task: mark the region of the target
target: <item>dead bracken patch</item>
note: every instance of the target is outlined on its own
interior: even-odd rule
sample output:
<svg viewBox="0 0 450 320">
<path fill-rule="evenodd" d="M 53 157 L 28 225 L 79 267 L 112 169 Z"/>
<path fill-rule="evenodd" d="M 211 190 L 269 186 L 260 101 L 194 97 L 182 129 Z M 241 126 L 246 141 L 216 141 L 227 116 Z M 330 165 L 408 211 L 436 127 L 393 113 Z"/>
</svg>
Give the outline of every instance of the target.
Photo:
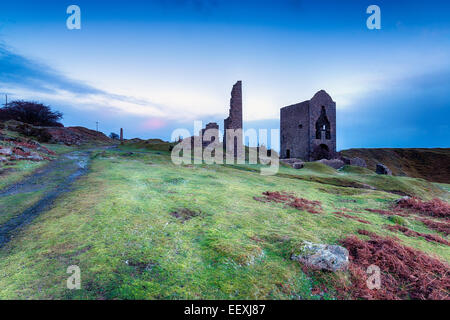
<svg viewBox="0 0 450 320">
<path fill-rule="evenodd" d="M 450 234 L 450 222 L 445 222 L 447 221 L 442 222 L 438 222 L 428 219 L 420 217 L 416 217 L 416 219 L 424 224 L 429 228 L 436 231 L 441 232 L 447 236 Z"/>
<path fill-rule="evenodd" d="M 406 198 L 402 199 L 397 202 L 396 208 L 405 209 L 409 209 L 418 213 L 434 217 L 445 218 L 450 218 L 450 204 L 437 198 L 430 201 L 423 201 L 418 198 L 412 197 L 414 198 Z"/>
<path fill-rule="evenodd" d="M 185 208 L 181 208 L 183 209 L 179 209 L 176 211 L 171 212 L 170 215 L 182 221 L 183 222 L 187 221 L 193 218 L 201 215 L 201 212 L 192 211 L 192 210 Z"/>
<path fill-rule="evenodd" d="M 438 236 L 429 234 L 421 233 L 414 231 L 406 227 L 398 225 L 386 225 L 385 228 L 389 230 L 394 232 L 397 231 L 401 232 L 404 234 L 409 237 L 421 237 L 426 239 L 424 240 L 431 242 L 435 242 L 447 245 L 449 246 L 450 242 Z"/>
<path fill-rule="evenodd" d="M 398 299 L 448 300 L 450 287 L 449 266 L 435 258 L 429 256 L 419 250 L 401 245 L 394 238 L 385 238 L 365 230 L 358 230 L 360 234 L 367 235 L 371 239 L 364 241 L 355 236 L 350 236 L 341 240 L 341 244 L 349 250 L 350 260 L 349 270 L 351 277 L 351 285 L 342 284 L 338 285 L 338 293 L 344 298 L 350 296 L 355 299 L 387 299 L 391 300 Z M 371 264 L 379 267 L 381 272 L 381 289 L 369 289 L 366 282 L 368 278 L 366 271 Z"/>
<path fill-rule="evenodd" d="M 357 217 L 349 215 L 343 212 L 333 212 L 333 214 L 337 215 L 337 216 L 346 218 L 358 221 L 359 222 L 366 224 L 370 224 L 372 223 L 366 220 L 362 219 L 361 219 Z"/>
<path fill-rule="evenodd" d="M 306 211 L 310 213 L 317 214 L 322 212 L 322 209 L 320 201 L 313 201 L 302 198 L 295 197 L 293 194 L 285 192 L 272 192 L 266 191 L 268 192 L 263 192 L 263 197 L 254 197 L 254 200 L 262 202 L 270 202 L 283 203 L 289 206 L 297 209 Z"/>
</svg>

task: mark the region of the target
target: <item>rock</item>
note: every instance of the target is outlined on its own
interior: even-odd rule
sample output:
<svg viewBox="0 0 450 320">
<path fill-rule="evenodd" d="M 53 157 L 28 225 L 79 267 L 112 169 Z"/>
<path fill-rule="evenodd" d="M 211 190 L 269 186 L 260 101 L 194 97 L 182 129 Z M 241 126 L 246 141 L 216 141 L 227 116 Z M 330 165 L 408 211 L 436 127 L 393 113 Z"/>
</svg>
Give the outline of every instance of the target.
<svg viewBox="0 0 450 320">
<path fill-rule="evenodd" d="M 291 255 L 291 260 L 297 261 L 307 266 L 315 269 L 326 270 L 334 272 L 348 269 L 347 268 L 349 263 L 349 254 L 347 249 L 341 246 L 336 245 L 318 244 L 305 241 L 299 252 Z"/>
<path fill-rule="evenodd" d="M 366 164 L 365 160 L 361 159 L 362 158 L 354 157 L 356 158 L 351 158 L 350 161 L 350 165 L 355 166 L 364 167 L 362 168 L 367 168 L 367 164 Z"/>
<path fill-rule="evenodd" d="M 335 169 L 339 169 L 343 167 L 345 165 L 344 161 L 343 161 L 339 159 L 331 159 L 333 160 L 322 159 L 322 160 L 315 161 L 321 163 L 322 163 Z"/>
<path fill-rule="evenodd" d="M 4 148 L 0 149 L 0 155 L 6 155 L 8 156 L 12 155 L 12 151 L 11 148 Z"/>
<path fill-rule="evenodd" d="M 351 158 L 346 157 L 342 156 L 340 156 L 339 159 L 344 162 L 345 165 L 350 165 L 351 163 Z"/>
<path fill-rule="evenodd" d="M 362 159 L 357 157 L 353 158 L 350 158 L 342 156 L 338 158 L 340 159 L 339 160 L 343 161 L 345 165 L 349 165 L 362 167 L 367 168 L 367 166 L 365 160 Z"/>
<path fill-rule="evenodd" d="M 294 168 L 295 169 L 300 169 L 304 167 L 304 162 L 301 160 L 297 158 L 291 158 L 287 159 L 280 159 L 280 163 L 281 162 L 290 166 Z"/>
<path fill-rule="evenodd" d="M 292 167 L 295 169 L 302 169 L 304 167 L 304 163 L 302 162 L 296 162 L 292 164 Z"/>
<path fill-rule="evenodd" d="M 383 164 L 379 163 L 376 167 L 376 172 L 377 174 L 388 175 L 392 175 L 392 172 L 389 168 Z"/>
<path fill-rule="evenodd" d="M 26 157 L 27 160 L 36 161 L 42 161 L 44 160 L 42 156 L 41 157 L 38 153 L 32 152 L 34 153 L 30 153 L 32 154 Z"/>
<path fill-rule="evenodd" d="M 13 161 L 21 160 L 25 160 L 27 159 L 23 156 L 19 155 L 14 155 L 10 157 L 10 160 Z"/>
<path fill-rule="evenodd" d="M 396 200 L 395 203 L 398 205 L 408 201 L 408 200 L 412 198 L 409 196 L 405 196 L 401 198 Z"/>
</svg>

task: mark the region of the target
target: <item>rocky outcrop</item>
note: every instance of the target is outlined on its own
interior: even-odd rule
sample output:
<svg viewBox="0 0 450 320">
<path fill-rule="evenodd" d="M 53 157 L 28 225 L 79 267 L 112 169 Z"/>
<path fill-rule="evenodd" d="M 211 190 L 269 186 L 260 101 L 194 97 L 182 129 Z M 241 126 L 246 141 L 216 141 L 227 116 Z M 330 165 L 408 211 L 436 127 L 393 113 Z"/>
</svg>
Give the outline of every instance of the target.
<svg viewBox="0 0 450 320">
<path fill-rule="evenodd" d="M 281 162 L 285 164 L 290 166 L 295 169 L 302 169 L 304 166 L 304 162 L 301 160 L 296 158 L 293 158 L 289 159 L 280 159 L 280 163 Z"/>
<path fill-rule="evenodd" d="M 345 165 L 357 166 L 365 168 L 367 168 L 367 166 L 366 162 L 362 158 L 356 157 L 352 158 L 341 156 L 339 159 L 343 161 Z"/>
<path fill-rule="evenodd" d="M 329 160 L 325 159 L 320 160 L 317 161 L 315 161 L 324 164 L 331 167 L 335 169 L 339 169 L 343 167 L 345 165 L 343 161 L 339 159 L 333 159 Z"/>
<path fill-rule="evenodd" d="M 12 149 L 10 148 L 2 148 L 0 145 L 0 155 L 7 156 L 11 156 L 12 154 Z"/>
<path fill-rule="evenodd" d="M 298 251 L 291 255 L 291 260 L 298 261 L 306 266 L 314 269 L 325 270 L 334 272 L 339 271 L 346 270 L 349 263 L 349 253 L 347 249 L 341 246 L 324 244 L 317 244 L 305 241 Z"/>
<path fill-rule="evenodd" d="M 50 160 L 56 154 L 38 142 L 34 140 L 16 136 L 12 136 L 6 132 L 0 132 L 0 162 L 6 165 L 12 165 L 16 161 L 22 160 L 35 161 L 39 161 Z M 27 127 L 20 123 L 14 122 L 12 123 L 23 127 Z"/>
<path fill-rule="evenodd" d="M 384 164 L 379 163 L 376 167 L 376 172 L 377 174 L 386 175 L 392 175 L 392 171 L 386 166 Z"/>
</svg>

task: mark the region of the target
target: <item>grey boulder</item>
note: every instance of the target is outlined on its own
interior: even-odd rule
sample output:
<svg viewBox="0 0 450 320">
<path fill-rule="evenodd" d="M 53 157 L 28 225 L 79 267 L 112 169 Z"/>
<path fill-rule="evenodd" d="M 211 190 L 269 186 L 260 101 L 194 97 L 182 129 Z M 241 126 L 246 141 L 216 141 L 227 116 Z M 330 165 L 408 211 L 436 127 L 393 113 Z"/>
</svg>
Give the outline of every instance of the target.
<svg viewBox="0 0 450 320">
<path fill-rule="evenodd" d="M 317 161 L 317 162 L 324 164 L 335 169 L 339 169 L 343 167 L 345 165 L 344 161 L 343 161 L 339 159 L 332 159 L 330 160 L 326 159 L 322 159 Z"/>
<path fill-rule="evenodd" d="M 379 163 L 376 167 L 376 172 L 377 174 L 386 175 L 392 175 L 392 171 L 386 166 L 384 164 Z"/>
<path fill-rule="evenodd" d="M 331 271 L 333 272 L 345 270 L 348 268 L 349 260 L 349 254 L 347 249 L 341 246 L 324 244 L 317 244 L 305 241 L 299 251 L 291 255 L 291 260 L 297 261 L 307 266 L 315 269 Z"/>
</svg>

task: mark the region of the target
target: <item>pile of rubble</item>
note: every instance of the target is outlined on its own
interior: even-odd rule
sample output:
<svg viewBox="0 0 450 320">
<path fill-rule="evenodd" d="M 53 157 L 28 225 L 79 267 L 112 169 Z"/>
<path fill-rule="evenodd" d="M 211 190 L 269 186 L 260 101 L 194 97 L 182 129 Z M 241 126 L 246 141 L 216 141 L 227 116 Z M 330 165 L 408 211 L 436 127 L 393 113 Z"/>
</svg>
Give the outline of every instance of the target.
<svg viewBox="0 0 450 320">
<path fill-rule="evenodd" d="M 0 163 L 11 164 L 18 160 L 38 161 L 51 160 L 51 157 L 55 155 L 55 153 L 44 146 L 33 140 L 28 140 L 20 138 L 10 137 L 3 135 L 5 134 L 0 133 Z"/>
<path fill-rule="evenodd" d="M 345 165 L 360 166 L 358 167 L 368 168 L 364 160 L 360 158 L 350 158 L 339 156 L 331 160 L 326 159 L 322 159 L 314 162 L 322 163 L 335 169 L 340 169 Z M 304 163 L 301 159 L 295 158 L 288 159 L 280 159 L 280 162 L 284 163 L 296 169 L 300 169 L 304 167 Z"/>
</svg>

